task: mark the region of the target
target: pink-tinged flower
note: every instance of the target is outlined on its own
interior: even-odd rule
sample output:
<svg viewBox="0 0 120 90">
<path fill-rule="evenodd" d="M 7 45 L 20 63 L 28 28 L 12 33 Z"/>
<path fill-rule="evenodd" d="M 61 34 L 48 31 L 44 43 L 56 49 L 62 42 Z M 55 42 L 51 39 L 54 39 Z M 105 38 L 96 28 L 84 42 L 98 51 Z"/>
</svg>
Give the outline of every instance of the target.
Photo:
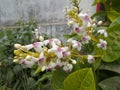
<svg viewBox="0 0 120 90">
<path fill-rule="evenodd" d="M 49 39 L 49 44 L 51 45 L 56 44 L 57 45 L 61 45 L 61 41 L 60 40 L 56 38 L 51 38 L 53 39 Z"/>
<path fill-rule="evenodd" d="M 70 54 L 67 47 L 61 47 L 54 45 L 55 46 L 47 51 L 50 52 L 54 52 L 59 59 L 67 56 L 70 55 Z"/>
<path fill-rule="evenodd" d="M 87 60 L 89 61 L 87 62 L 91 64 L 95 62 L 95 58 L 91 55 L 88 55 Z"/>
<path fill-rule="evenodd" d="M 68 39 L 67 42 L 71 43 L 73 48 L 76 48 L 79 52 L 81 49 L 82 44 L 79 42 L 75 40 L 74 41 L 71 37 L 71 39 Z"/>
<path fill-rule="evenodd" d="M 79 52 L 81 49 L 82 44 L 79 42 L 73 42 L 73 46 L 72 47 L 77 49 Z"/>
<path fill-rule="evenodd" d="M 108 35 L 106 31 L 107 30 L 100 29 L 102 30 L 100 30 L 97 32 L 101 35 L 104 35 L 104 37 L 107 37 Z"/>
<path fill-rule="evenodd" d="M 67 63 L 67 64 L 63 66 L 63 70 L 66 72 L 70 72 L 72 70 L 73 66 L 72 64 Z"/>
<path fill-rule="evenodd" d="M 91 20 L 90 19 L 90 18 L 87 13 L 80 13 L 78 16 L 84 20 L 87 21 Z"/>
<path fill-rule="evenodd" d="M 47 67 L 47 70 L 51 71 L 55 68 L 56 64 L 55 63 L 51 61 Z"/>
<path fill-rule="evenodd" d="M 76 33 L 80 33 L 82 30 L 83 29 L 79 27 L 75 27 L 75 31 Z"/>
<path fill-rule="evenodd" d="M 62 66 L 62 63 L 60 59 L 57 59 L 55 63 L 57 65 L 54 67 L 59 68 Z"/>
<path fill-rule="evenodd" d="M 91 37 L 89 36 L 83 36 L 82 39 L 82 43 L 85 44 L 89 43 L 89 42 L 91 39 Z"/>
<path fill-rule="evenodd" d="M 100 43 L 98 44 L 97 45 L 98 48 L 103 48 L 101 49 L 106 50 L 107 44 L 107 42 L 102 39 L 100 39 Z"/>
<path fill-rule="evenodd" d="M 88 15 L 85 15 L 84 19 L 86 20 L 84 21 L 89 21 L 90 19 Z"/>
<path fill-rule="evenodd" d="M 43 48 L 44 43 L 42 42 L 35 42 L 33 45 L 36 52 L 40 52 L 44 49 Z"/>
<path fill-rule="evenodd" d="M 44 65 L 46 61 L 46 57 L 44 56 L 44 52 L 41 52 L 39 57 L 38 60 L 38 64 L 40 65 Z"/>
<path fill-rule="evenodd" d="M 32 68 L 32 66 L 36 63 L 34 61 L 30 60 L 31 61 L 25 60 L 24 59 L 21 63 L 24 68 Z"/>
</svg>

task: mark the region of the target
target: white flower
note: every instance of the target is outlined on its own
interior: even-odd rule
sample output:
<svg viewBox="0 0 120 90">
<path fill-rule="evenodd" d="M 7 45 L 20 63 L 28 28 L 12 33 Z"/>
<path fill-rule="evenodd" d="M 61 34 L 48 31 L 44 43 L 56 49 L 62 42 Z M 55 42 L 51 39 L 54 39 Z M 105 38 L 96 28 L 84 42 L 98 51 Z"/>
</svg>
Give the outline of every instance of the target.
<svg viewBox="0 0 120 90">
<path fill-rule="evenodd" d="M 107 30 L 102 29 L 97 32 L 101 35 L 103 34 L 105 38 L 106 37 L 108 36 L 108 35 L 106 31 Z"/>
<path fill-rule="evenodd" d="M 41 52 L 43 48 L 44 43 L 42 42 L 35 42 L 33 45 L 36 52 Z"/>
<path fill-rule="evenodd" d="M 68 51 L 68 47 L 61 47 L 54 45 L 55 46 L 47 51 L 50 52 L 54 52 L 59 59 L 70 55 L 70 52 Z"/>
<path fill-rule="evenodd" d="M 66 72 L 70 72 L 72 70 L 73 66 L 72 64 L 68 64 L 63 66 L 63 70 Z"/>
<path fill-rule="evenodd" d="M 43 43 L 45 46 L 49 44 L 49 40 L 44 40 Z"/>
<path fill-rule="evenodd" d="M 91 27 L 92 25 L 89 21 L 87 24 L 87 27 Z"/>
<path fill-rule="evenodd" d="M 30 60 L 31 61 L 25 60 L 23 60 L 21 64 L 22 64 L 24 68 L 32 68 L 32 66 L 36 63 L 34 61 Z"/>
<path fill-rule="evenodd" d="M 98 44 L 97 45 L 98 48 L 103 48 L 101 49 L 106 50 L 107 44 L 107 42 L 102 39 L 100 39 L 100 43 Z"/>
<path fill-rule="evenodd" d="M 77 49 L 79 52 L 81 49 L 82 44 L 79 42 L 74 42 L 72 47 Z"/>
<path fill-rule="evenodd" d="M 95 62 L 95 58 L 91 55 L 88 55 L 88 56 L 87 60 L 88 58 L 88 63 L 92 64 L 93 63 Z"/>
<path fill-rule="evenodd" d="M 56 66 L 54 67 L 58 68 L 62 66 L 62 63 L 60 59 L 57 59 L 56 62 Z"/>
<path fill-rule="evenodd" d="M 71 38 L 70 37 L 67 41 L 68 43 L 72 43 L 73 39 Z"/>
<path fill-rule="evenodd" d="M 38 29 L 35 29 L 34 32 L 37 40 L 39 38 L 39 34 Z"/>
<path fill-rule="evenodd" d="M 27 55 L 25 59 L 29 61 L 32 61 L 37 62 L 38 60 L 39 59 L 32 56 L 28 55 Z"/>
<path fill-rule="evenodd" d="M 55 38 L 53 39 L 56 45 L 61 45 L 61 41 L 59 39 Z"/>
<path fill-rule="evenodd" d="M 47 69 L 51 71 L 55 68 L 56 64 L 55 63 L 51 61 L 47 67 Z"/>
<path fill-rule="evenodd" d="M 43 66 L 44 65 L 46 61 L 46 57 L 44 56 L 44 52 L 41 52 L 39 57 L 38 60 L 38 64 Z"/>
<path fill-rule="evenodd" d="M 70 40 L 69 38 L 67 42 L 71 43 L 73 48 L 76 48 L 79 52 L 81 50 L 81 46 L 82 46 L 81 42 L 79 42 L 75 40 L 74 40 L 71 38 Z"/>
<path fill-rule="evenodd" d="M 89 43 L 89 40 L 91 40 L 91 37 L 89 36 L 83 36 L 82 39 L 82 43 L 85 44 Z"/>
</svg>

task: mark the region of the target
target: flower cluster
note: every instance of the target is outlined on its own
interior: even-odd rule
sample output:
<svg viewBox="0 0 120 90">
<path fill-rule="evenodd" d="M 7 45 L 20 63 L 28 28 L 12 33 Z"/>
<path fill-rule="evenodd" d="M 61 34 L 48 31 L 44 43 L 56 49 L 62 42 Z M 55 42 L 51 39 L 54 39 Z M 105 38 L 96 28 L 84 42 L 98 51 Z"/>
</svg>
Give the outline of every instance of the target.
<svg viewBox="0 0 120 90">
<path fill-rule="evenodd" d="M 47 70 L 54 70 L 56 68 L 63 67 L 63 70 L 67 72 L 72 70 L 73 65 L 68 62 L 70 61 L 66 61 L 66 59 L 70 59 L 73 63 L 74 65 L 75 61 L 71 59 L 70 58 L 71 53 L 68 47 L 66 46 L 62 46 L 61 41 L 55 38 L 52 38 L 47 40 L 43 40 L 42 36 L 41 39 L 42 37 L 42 41 L 38 42 L 34 42 L 33 44 L 25 45 L 24 46 L 19 44 L 15 44 L 15 48 L 18 50 L 14 50 L 14 54 L 16 55 L 14 61 L 15 62 L 19 63 L 19 64 L 23 65 L 23 67 L 27 68 L 31 68 L 32 66 L 36 64 L 40 67 L 42 71 Z M 34 49 L 34 52 L 30 51 L 30 50 Z"/>
<path fill-rule="evenodd" d="M 54 70 L 57 68 L 62 67 L 64 71 L 69 72 L 72 70 L 73 66 L 73 64 L 75 64 L 77 63 L 76 59 L 79 57 L 85 58 L 85 59 L 89 61 L 87 62 L 91 64 L 95 62 L 95 57 L 97 56 L 95 52 L 85 52 L 83 48 L 84 48 L 91 43 L 93 43 L 91 44 L 99 49 L 106 50 L 107 46 L 107 42 L 104 40 L 108 35 L 105 29 L 101 29 L 97 30 L 97 27 L 101 25 L 102 23 L 102 21 L 97 22 L 94 18 L 93 21 L 88 15 L 87 13 L 78 13 L 78 9 L 77 11 L 76 8 L 73 8 L 73 9 L 66 12 L 66 16 L 68 19 L 68 25 L 73 27 L 73 30 L 71 34 L 67 41 L 67 45 L 62 45 L 61 41 L 59 39 L 55 38 L 44 40 L 44 37 L 40 36 L 39 38 L 37 33 L 37 38 L 41 39 L 39 40 L 41 41 L 35 42 L 32 44 L 27 45 L 15 44 L 15 46 L 16 50 L 14 50 L 14 54 L 16 55 L 14 58 L 14 62 L 21 64 L 22 66 L 26 68 L 30 68 L 35 65 L 39 67 L 40 67 L 41 71 L 48 70 Z M 37 32 L 36 29 L 35 32 Z M 90 46 L 89 48 L 91 48 Z"/>
</svg>

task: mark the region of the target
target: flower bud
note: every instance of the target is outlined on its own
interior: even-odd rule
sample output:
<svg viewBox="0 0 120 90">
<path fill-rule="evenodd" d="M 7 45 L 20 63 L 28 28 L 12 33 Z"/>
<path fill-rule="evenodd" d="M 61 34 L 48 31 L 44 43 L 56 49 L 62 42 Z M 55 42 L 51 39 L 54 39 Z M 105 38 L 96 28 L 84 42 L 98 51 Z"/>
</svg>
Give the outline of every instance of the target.
<svg viewBox="0 0 120 90">
<path fill-rule="evenodd" d="M 21 47 L 21 45 L 19 44 L 14 44 L 14 46 L 16 49 L 20 49 Z"/>
<path fill-rule="evenodd" d="M 21 48 L 23 51 L 27 51 L 27 48 L 25 46 L 21 46 Z"/>
<path fill-rule="evenodd" d="M 71 26 L 75 23 L 71 20 L 72 21 L 68 21 L 68 25 Z"/>
<path fill-rule="evenodd" d="M 103 21 L 100 21 L 96 24 L 101 25 L 102 25 Z"/>
<path fill-rule="evenodd" d="M 20 61 L 18 59 L 14 59 L 13 61 L 14 63 L 18 63 Z"/>
<path fill-rule="evenodd" d="M 42 36 L 40 36 L 39 39 L 40 41 L 44 41 L 44 37 Z"/>
<path fill-rule="evenodd" d="M 27 55 L 26 58 L 26 60 L 30 60 L 32 57 L 29 55 Z"/>
<path fill-rule="evenodd" d="M 72 60 L 72 63 L 75 64 L 77 63 L 76 60 Z"/>
</svg>

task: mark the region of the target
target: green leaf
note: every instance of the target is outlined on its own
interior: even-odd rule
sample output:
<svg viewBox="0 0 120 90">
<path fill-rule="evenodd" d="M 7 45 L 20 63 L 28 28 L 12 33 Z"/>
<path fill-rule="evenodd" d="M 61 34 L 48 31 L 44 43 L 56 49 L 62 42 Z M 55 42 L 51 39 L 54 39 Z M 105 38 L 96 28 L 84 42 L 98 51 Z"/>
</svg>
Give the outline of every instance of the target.
<svg viewBox="0 0 120 90">
<path fill-rule="evenodd" d="M 119 75 L 120 73 L 120 59 L 119 59 L 114 62 L 109 63 L 105 63 L 101 64 L 102 65 L 98 68 L 101 70 L 106 70 L 118 73 Z"/>
<path fill-rule="evenodd" d="M 99 58 L 98 60 L 97 58 L 93 64 L 94 71 L 95 69 L 96 71 L 99 67 L 101 63 L 101 59 Z"/>
<path fill-rule="evenodd" d="M 50 79 L 52 77 L 52 73 L 46 72 L 47 73 L 43 73 L 45 74 L 33 84 L 33 86 L 37 86 L 38 84 L 46 79 Z"/>
<path fill-rule="evenodd" d="M 115 76 L 117 77 L 111 77 L 113 78 L 106 79 L 102 81 L 98 84 L 102 89 L 103 90 L 120 90 L 120 76 Z"/>
<path fill-rule="evenodd" d="M 0 30 L 0 39 L 4 37 L 4 35 L 5 35 L 3 30 Z"/>
<path fill-rule="evenodd" d="M 27 81 L 29 88 L 32 88 L 33 85 L 36 81 L 31 77 L 26 79 L 28 80 Z"/>
<path fill-rule="evenodd" d="M 109 11 L 105 11 L 107 12 L 107 15 L 111 22 L 113 22 L 119 15 L 120 17 L 120 13 L 119 13 L 115 10 L 112 8 L 111 7 Z"/>
<path fill-rule="evenodd" d="M 80 70 L 79 70 L 69 75 L 64 81 L 64 88 L 67 90 L 96 90 L 95 87 L 95 83 L 93 73 L 91 68 L 85 68 Z"/>
<path fill-rule="evenodd" d="M 56 69 L 58 70 L 54 71 L 52 78 L 52 85 L 54 90 L 57 90 L 61 88 L 62 90 L 64 86 L 63 87 L 63 82 L 66 77 L 67 77 L 69 73 L 64 72 L 62 69 Z"/>
<path fill-rule="evenodd" d="M 118 21 L 116 18 L 115 22 L 112 23 L 108 29 L 108 36 L 106 40 L 107 42 L 107 50 L 104 50 L 103 55 L 102 57 L 103 61 L 110 62 L 112 62 L 116 60 L 120 57 L 120 23 L 119 25 L 120 21 L 120 17 L 119 16 Z"/>
<path fill-rule="evenodd" d="M 67 38 L 71 38 L 77 35 L 77 33 L 73 33 L 71 34 L 65 34 L 64 37 Z"/>
</svg>

